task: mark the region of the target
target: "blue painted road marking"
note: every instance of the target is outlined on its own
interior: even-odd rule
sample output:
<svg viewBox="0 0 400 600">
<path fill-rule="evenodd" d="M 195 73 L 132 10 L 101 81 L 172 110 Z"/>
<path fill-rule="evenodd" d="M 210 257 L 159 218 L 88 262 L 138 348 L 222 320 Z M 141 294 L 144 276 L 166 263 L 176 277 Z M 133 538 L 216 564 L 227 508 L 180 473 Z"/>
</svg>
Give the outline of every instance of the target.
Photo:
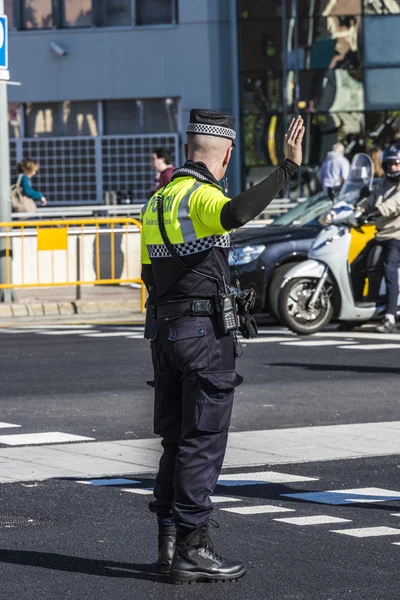
<svg viewBox="0 0 400 600">
<path fill-rule="evenodd" d="M 77 482 L 95 486 L 115 486 L 131 484 L 139 484 L 143 482 L 135 480 L 120 478 L 116 478 L 114 479 L 101 479 L 85 480 L 81 480 L 77 481 Z"/>
<path fill-rule="evenodd" d="M 395 495 L 365 494 L 360 490 L 361 494 L 336 491 L 309 492 L 307 493 L 281 494 L 281 496 L 295 499 L 331 505 L 339 505 L 354 504 L 358 502 L 363 503 L 369 503 L 389 501 L 399 501 L 400 499 L 399 494 Z"/>
</svg>

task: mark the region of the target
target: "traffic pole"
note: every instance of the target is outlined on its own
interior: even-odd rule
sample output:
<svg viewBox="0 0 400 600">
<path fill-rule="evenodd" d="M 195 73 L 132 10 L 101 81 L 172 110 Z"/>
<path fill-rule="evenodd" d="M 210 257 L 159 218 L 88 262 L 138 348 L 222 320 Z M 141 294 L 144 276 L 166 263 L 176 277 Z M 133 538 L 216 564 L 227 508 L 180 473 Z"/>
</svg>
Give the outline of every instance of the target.
<svg viewBox="0 0 400 600">
<path fill-rule="evenodd" d="M 0 222 L 11 222 L 10 178 L 9 147 L 8 116 L 7 85 L 6 81 L 0 78 Z M 5 284 L 7 281 L 6 246 L 6 238 L 0 235 L 0 284 Z M 12 290 L 8 289 L 0 289 L 0 301 L 5 302 L 11 302 L 13 297 Z M 4 15 L 4 0 L 0 0 L 0 15 Z M 11 267 L 9 267 L 9 278 L 11 281 Z"/>
</svg>

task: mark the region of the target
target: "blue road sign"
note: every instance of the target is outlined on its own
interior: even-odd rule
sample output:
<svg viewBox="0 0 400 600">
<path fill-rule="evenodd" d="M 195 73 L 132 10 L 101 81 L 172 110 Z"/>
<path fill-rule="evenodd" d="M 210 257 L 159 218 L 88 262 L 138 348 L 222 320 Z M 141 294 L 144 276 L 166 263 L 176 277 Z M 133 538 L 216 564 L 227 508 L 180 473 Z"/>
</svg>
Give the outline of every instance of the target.
<svg viewBox="0 0 400 600">
<path fill-rule="evenodd" d="M 0 15 L 0 69 L 4 70 L 8 70 L 8 36 L 7 15 Z"/>
</svg>

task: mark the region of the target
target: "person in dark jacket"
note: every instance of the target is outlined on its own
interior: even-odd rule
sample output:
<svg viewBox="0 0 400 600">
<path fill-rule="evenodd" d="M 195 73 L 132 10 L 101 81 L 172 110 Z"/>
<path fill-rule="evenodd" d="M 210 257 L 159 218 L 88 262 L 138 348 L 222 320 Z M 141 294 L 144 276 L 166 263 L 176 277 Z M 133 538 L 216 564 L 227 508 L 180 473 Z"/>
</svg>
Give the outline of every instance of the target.
<svg viewBox="0 0 400 600">
<path fill-rule="evenodd" d="M 20 184 L 24 195 L 34 200 L 37 205 L 42 207 L 47 205 L 47 201 L 44 195 L 40 192 L 31 187 L 31 178 L 35 176 L 39 169 L 40 165 L 36 162 L 30 158 L 25 158 L 18 163 L 16 169 L 18 174 L 17 181 L 20 175 L 22 175 Z"/>
<path fill-rule="evenodd" d="M 154 149 L 152 156 L 152 165 L 156 174 L 151 188 L 149 194 L 149 198 L 160 189 L 166 186 L 171 180 L 173 172 L 175 169 L 171 153 L 167 148 L 162 147 Z"/>
</svg>

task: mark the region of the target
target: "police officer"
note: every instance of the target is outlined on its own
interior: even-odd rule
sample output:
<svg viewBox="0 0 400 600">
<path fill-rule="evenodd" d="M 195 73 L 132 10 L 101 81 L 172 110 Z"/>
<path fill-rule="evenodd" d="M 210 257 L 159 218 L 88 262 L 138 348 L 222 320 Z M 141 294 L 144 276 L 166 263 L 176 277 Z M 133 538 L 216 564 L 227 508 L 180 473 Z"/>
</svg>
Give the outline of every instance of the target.
<svg viewBox="0 0 400 600">
<path fill-rule="evenodd" d="M 235 337 L 221 325 L 218 307 L 230 279 L 228 260 L 231 230 L 244 225 L 263 211 L 298 169 L 302 159 L 301 145 L 304 132 L 303 118 L 293 119 L 285 139 L 285 162 L 268 178 L 231 200 L 225 196 L 218 182 L 225 176 L 236 137 L 233 117 L 208 110 L 191 110 L 185 147 L 186 164 L 175 171 L 171 182 L 150 199 L 142 211 L 142 277 L 155 302 L 156 329 L 151 345 L 155 381 L 154 432 L 162 437 L 163 450 L 150 509 L 159 519 L 159 572 L 168 573 L 174 583 L 238 579 L 244 575 L 245 568 L 240 561 L 222 558 L 215 552 L 210 539 L 209 528 L 212 505 L 211 498 L 224 460 L 235 388 L 242 383 L 242 377 L 235 372 Z"/>
</svg>

